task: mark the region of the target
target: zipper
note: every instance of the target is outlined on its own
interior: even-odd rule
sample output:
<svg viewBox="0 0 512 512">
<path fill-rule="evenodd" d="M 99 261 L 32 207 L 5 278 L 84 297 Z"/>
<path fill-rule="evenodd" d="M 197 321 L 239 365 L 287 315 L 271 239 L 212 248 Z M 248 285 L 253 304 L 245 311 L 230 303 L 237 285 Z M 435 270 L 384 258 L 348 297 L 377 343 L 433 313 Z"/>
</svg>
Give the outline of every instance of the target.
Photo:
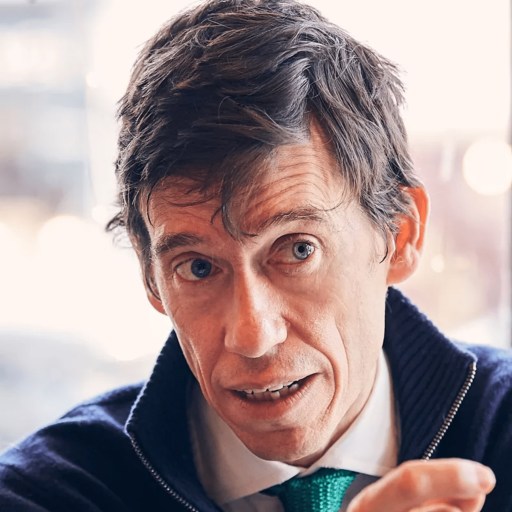
<svg viewBox="0 0 512 512">
<path fill-rule="evenodd" d="M 466 378 L 453 403 L 452 404 L 450 409 L 439 430 L 434 437 L 430 444 L 422 455 L 421 459 L 426 460 L 430 459 L 442 440 L 452 422 L 473 382 L 476 374 L 477 368 L 476 362 L 471 362 Z"/>
<path fill-rule="evenodd" d="M 469 367 L 468 373 L 464 382 L 451 406 L 449 411 L 440 428 L 420 459 L 429 460 L 438 447 L 440 443 L 447 431 L 460 407 L 472 384 L 476 375 L 477 367 L 476 362 L 472 362 Z M 153 477 L 160 485 L 163 489 L 190 512 L 201 512 L 192 505 L 184 498 L 169 486 L 144 455 L 137 441 L 130 435 L 129 437 L 132 445 L 137 455 L 143 464 Z"/>
<path fill-rule="evenodd" d="M 129 434 L 130 441 L 137 455 L 143 464 L 157 482 L 164 488 L 166 492 L 170 495 L 184 507 L 191 512 L 201 512 L 192 505 L 184 498 L 168 485 L 165 481 L 144 455 L 142 450 L 136 440 Z"/>
</svg>

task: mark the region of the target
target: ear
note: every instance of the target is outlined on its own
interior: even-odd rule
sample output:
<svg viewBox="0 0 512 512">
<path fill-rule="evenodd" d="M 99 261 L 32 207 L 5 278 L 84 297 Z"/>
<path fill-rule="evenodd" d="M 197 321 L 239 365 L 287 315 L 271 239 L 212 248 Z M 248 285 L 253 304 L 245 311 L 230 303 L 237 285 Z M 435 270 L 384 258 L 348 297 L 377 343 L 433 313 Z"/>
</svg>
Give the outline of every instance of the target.
<svg viewBox="0 0 512 512">
<path fill-rule="evenodd" d="M 144 253 L 148 251 L 143 251 L 138 240 L 134 237 L 130 236 L 131 243 L 136 253 L 139 263 L 143 282 L 148 300 L 155 310 L 162 314 L 167 315 L 162 303 L 156 282 L 154 276 L 154 270 L 150 255 Z"/>
<path fill-rule="evenodd" d="M 142 275 L 147 297 L 150 303 L 156 311 L 164 315 L 167 315 L 162 302 L 160 298 L 160 295 L 154 279 L 152 264 L 148 263 L 147 265 L 141 267 L 142 271 Z"/>
<path fill-rule="evenodd" d="M 415 188 L 404 188 L 403 192 L 409 195 L 410 201 L 409 213 L 400 215 L 398 227 L 398 231 L 394 238 L 394 251 L 391 257 L 387 280 L 388 285 L 400 283 L 412 275 L 418 266 L 424 242 L 425 230 L 429 212 L 429 198 L 426 190 L 422 187 Z"/>
</svg>

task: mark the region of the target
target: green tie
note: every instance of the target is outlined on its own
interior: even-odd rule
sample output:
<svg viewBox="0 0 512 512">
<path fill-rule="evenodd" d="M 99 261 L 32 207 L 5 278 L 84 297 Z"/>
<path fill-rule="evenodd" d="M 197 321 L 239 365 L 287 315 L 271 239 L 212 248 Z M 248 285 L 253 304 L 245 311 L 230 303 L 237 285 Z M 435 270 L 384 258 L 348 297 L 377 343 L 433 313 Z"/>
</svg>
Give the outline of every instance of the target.
<svg viewBox="0 0 512 512">
<path fill-rule="evenodd" d="M 356 477 L 356 473 L 351 471 L 326 468 L 322 468 L 313 474 L 302 478 L 295 477 L 279 485 L 273 486 L 265 492 L 280 498 L 286 512 L 339 512 L 345 493 Z"/>
</svg>

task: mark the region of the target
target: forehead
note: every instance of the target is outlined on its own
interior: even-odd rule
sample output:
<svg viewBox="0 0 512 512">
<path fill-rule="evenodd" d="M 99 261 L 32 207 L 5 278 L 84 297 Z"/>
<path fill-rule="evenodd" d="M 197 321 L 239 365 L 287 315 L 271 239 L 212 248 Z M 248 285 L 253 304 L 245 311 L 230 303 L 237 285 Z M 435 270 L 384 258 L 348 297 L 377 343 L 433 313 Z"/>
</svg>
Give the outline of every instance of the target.
<svg viewBox="0 0 512 512">
<path fill-rule="evenodd" d="M 198 190 L 197 183 L 186 178 L 170 177 L 166 178 L 153 190 L 148 205 L 149 223 L 154 227 L 172 222 L 176 226 L 182 222 L 213 221 L 219 214 L 224 220 L 228 219 L 235 231 L 257 234 L 269 219 L 289 214 L 312 216 L 313 212 L 326 212 L 338 206 L 348 198 L 348 192 L 343 182 L 338 165 L 319 130 L 313 126 L 310 139 L 304 143 L 282 146 L 275 150 L 265 164 L 254 173 L 256 177 L 250 184 L 240 189 L 229 199 L 228 204 L 222 204 L 220 189 L 211 188 L 206 192 Z"/>
</svg>

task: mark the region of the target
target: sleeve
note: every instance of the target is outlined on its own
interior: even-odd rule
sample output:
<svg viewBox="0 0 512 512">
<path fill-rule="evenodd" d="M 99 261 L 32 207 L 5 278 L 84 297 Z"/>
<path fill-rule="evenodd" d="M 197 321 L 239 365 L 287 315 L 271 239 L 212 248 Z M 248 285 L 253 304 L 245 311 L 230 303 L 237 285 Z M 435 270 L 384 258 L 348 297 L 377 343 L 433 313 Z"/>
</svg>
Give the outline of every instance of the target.
<svg viewBox="0 0 512 512">
<path fill-rule="evenodd" d="M 478 461 L 490 467 L 496 475 L 496 486 L 487 498 L 483 512 L 512 512 L 512 378 L 512 352 L 508 350 L 500 350 L 479 346 L 470 348 L 478 357 L 476 378 L 471 388 L 444 439 L 438 456 L 451 457 L 455 456 Z"/>
<path fill-rule="evenodd" d="M 124 430 L 124 420 L 130 404 L 112 403 L 80 406 L 53 424 L 43 428 L 12 448 L 0 455 L 0 511 L 21 512 L 122 512 L 137 510 L 152 510 L 151 497 L 157 501 L 159 490 L 149 474 L 138 459 Z"/>
</svg>

